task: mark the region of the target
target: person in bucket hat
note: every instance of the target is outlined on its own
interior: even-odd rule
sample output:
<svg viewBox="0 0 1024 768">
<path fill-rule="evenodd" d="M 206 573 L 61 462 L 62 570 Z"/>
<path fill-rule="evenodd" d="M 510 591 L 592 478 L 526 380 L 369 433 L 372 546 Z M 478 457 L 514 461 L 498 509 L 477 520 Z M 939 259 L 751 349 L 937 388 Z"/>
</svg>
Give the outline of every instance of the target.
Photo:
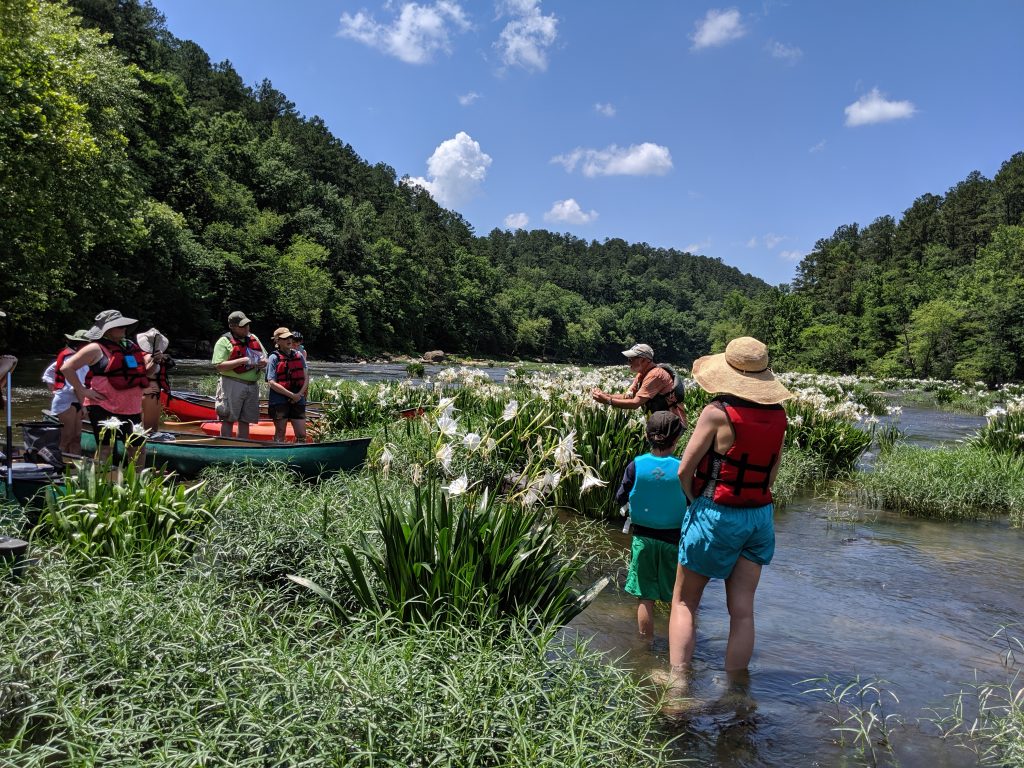
<svg viewBox="0 0 1024 768">
<path fill-rule="evenodd" d="M 685 407 L 682 398 L 683 385 L 682 380 L 669 365 L 656 363 L 653 347 L 644 343 L 638 343 L 621 353 L 628 359 L 630 370 L 635 376 L 625 395 L 613 395 L 595 387 L 592 391 L 592 397 L 596 402 L 622 409 L 642 409 L 647 413 L 662 411 L 670 411 L 677 414 L 685 427 L 686 423 Z"/>
<path fill-rule="evenodd" d="M 136 428 L 141 429 L 142 394 L 149 381 L 147 361 L 141 348 L 127 336 L 127 328 L 138 321 L 123 315 L 119 310 L 109 309 L 98 314 L 91 329 L 86 334 L 91 341 L 83 346 L 60 366 L 60 372 L 74 389 L 75 395 L 87 411 L 97 442 L 97 457 L 101 462 L 117 450 L 119 441 L 125 445 L 125 458 L 140 465 L 145 462 L 144 439 L 136 433 Z M 93 375 L 88 386 L 81 380 L 77 373 L 84 366 Z"/>
<path fill-rule="evenodd" d="M 142 424 L 150 435 L 159 432 L 162 407 L 160 396 L 161 391 L 171 392 L 167 372 L 175 363 L 166 352 L 169 346 L 169 339 L 155 327 L 136 335 L 136 342 L 143 351 L 147 364 L 149 383 L 143 392 L 142 411 Z"/>
<path fill-rule="evenodd" d="M 724 579 L 731 625 L 725 657 L 725 671 L 736 680 L 745 676 L 754 647 L 754 597 L 762 569 L 773 558 L 775 542 L 771 488 L 778 471 L 787 423 L 782 403 L 792 395 L 770 370 L 767 346 L 750 336 L 730 340 L 724 353 L 699 358 L 693 363 L 692 374 L 699 386 L 717 396 L 702 410 L 682 456 L 678 476 L 690 508 L 682 530 L 670 620 L 670 659 L 675 685 L 685 688 L 687 672 L 695 647 L 695 616 L 706 584 L 713 578 Z"/>
</svg>

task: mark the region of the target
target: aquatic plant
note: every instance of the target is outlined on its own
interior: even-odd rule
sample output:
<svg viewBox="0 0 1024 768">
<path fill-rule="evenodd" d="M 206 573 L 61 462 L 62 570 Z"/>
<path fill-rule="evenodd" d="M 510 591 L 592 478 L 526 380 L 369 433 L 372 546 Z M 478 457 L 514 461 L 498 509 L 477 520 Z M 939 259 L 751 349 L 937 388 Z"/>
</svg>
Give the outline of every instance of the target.
<svg viewBox="0 0 1024 768">
<path fill-rule="evenodd" d="M 814 403 L 799 400 L 787 401 L 785 405 L 788 417 L 788 424 L 785 443 L 787 447 L 796 447 L 820 457 L 828 477 L 842 476 L 851 472 L 859 459 L 871 444 L 873 437 L 871 430 L 858 429 L 852 422 L 850 413 L 819 409 Z"/>
<path fill-rule="evenodd" d="M 90 463 L 66 477 L 63 485 L 46 495 L 46 506 L 34 535 L 57 542 L 95 567 L 101 559 L 139 554 L 158 559 L 178 557 L 191 549 L 201 528 L 214 517 L 227 500 L 229 489 L 207 496 L 202 483 L 187 486 L 175 482 L 175 478 L 161 475 L 150 469 L 138 470 L 133 462 L 123 467 L 121 481 L 111 480 L 108 466 Z"/>
<path fill-rule="evenodd" d="M 859 675 L 851 680 L 837 683 L 826 676 L 801 681 L 799 685 L 815 684 L 813 688 L 804 689 L 803 694 L 821 694 L 831 707 L 826 716 L 833 724 L 832 732 L 836 733 L 839 745 L 852 748 L 858 756 L 869 761 L 870 766 L 879 765 L 880 751 L 886 755 L 892 752 L 891 735 L 894 729 L 902 725 L 903 721 L 900 714 L 886 711 L 890 704 L 899 702 L 896 694 L 887 688 L 888 683 L 883 680 L 862 680 Z"/>
<path fill-rule="evenodd" d="M 855 486 L 857 494 L 866 502 L 884 508 L 908 514 L 945 519 L 974 519 L 1008 514 L 1013 525 L 1024 526 L 1024 457 L 1003 454 L 972 446 L 932 449 L 902 445 L 879 456 L 873 471 L 858 473 Z"/>
<path fill-rule="evenodd" d="M 345 562 L 343 577 L 351 600 L 333 595 L 299 573 L 288 577 L 322 597 L 347 621 L 355 609 L 396 618 L 405 623 L 481 626 L 503 618 L 545 626 L 562 626 L 586 607 L 586 600 L 572 588 L 576 575 L 585 564 L 585 558 L 563 556 L 554 533 L 555 520 L 549 509 L 502 501 L 487 493 L 479 496 L 454 495 L 434 480 L 414 489 L 412 499 L 395 501 L 380 495 L 375 533 L 361 536 L 358 546 L 342 546 Z"/>
<path fill-rule="evenodd" d="M 968 440 L 968 444 L 1010 454 L 1024 455 L 1024 404 L 1020 401 L 1013 401 L 1006 407 L 993 407 L 986 412 L 987 424 Z"/>
</svg>

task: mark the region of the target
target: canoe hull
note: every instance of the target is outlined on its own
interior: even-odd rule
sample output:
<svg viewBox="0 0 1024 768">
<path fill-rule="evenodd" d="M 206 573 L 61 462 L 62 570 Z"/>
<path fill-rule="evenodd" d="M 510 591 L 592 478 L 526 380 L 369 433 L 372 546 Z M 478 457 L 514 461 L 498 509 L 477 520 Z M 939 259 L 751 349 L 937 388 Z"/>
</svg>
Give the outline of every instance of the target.
<svg viewBox="0 0 1024 768">
<path fill-rule="evenodd" d="M 189 443 L 184 441 L 193 436 L 181 435 L 183 442 L 146 442 L 146 465 L 164 468 L 185 477 L 194 477 L 208 466 L 250 463 L 255 465 L 284 464 L 306 477 L 313 478 L 342 471 L 354 471 L 365 463 L 370 437 L 335 442 L 298 444 L 263 444 L 248 442 L 220 444 Z M 95 439 L 91 432 L 82 432 L 82 452 L 95 452 Z"/>
</svg>

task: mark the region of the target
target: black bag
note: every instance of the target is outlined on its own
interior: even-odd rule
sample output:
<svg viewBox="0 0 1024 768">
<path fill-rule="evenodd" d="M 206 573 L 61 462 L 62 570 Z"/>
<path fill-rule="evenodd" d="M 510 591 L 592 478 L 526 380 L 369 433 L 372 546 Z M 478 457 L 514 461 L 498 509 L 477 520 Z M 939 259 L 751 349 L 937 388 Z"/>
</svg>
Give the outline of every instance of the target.
<svg viewBox="0 0 1024 768">
<path fill-rule="evenodd" d="M 64 467 L 63 456 L 60 446 L 62 425 L 47 421 L 19 423 L 24 437 L 24 461 L 47 464 L 62 472 Z"/>
</svg>

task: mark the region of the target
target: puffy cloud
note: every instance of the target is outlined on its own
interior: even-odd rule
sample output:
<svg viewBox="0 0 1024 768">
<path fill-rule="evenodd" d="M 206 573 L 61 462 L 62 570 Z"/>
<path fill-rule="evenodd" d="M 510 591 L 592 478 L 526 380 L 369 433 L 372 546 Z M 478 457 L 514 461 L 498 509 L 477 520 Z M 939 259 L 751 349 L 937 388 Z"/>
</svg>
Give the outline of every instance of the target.
<svg viewBox="0 0 1024 768">
<path fill-rule="evenodd" d="M 570 199 L 555 202 L 550 210 L 544 214 L 544 219 L 549 222 L 562 222 L 572 224 L 585 224 L 596 220 L 599 214 L 594 210 L 585 213 L 575 199 Z"/>
<path fill-rule="evenodd" d="M 784 250 L 779 253 L 780 258 L 787 261 L 799 261 L 803 258 L 804 254 L 797 250 Z"/>
<path fill-rule="evenodd" d="M 407 182 L 425 188 L 439 204 L 446 206 L 455 205 L 466 201 L 475 195 L 486 176 L 487 170 L 493 159 L 481 150 L 479 143 L 464 132 L 458 132 L 456 136 L 441 143 L 428 160 L 428 173 L 431 179 L 417 177 L 408 179 Z"/>
<path fill-rule="evenodd" d="M 547 67 L 547 50 L 556 42 L 558 19 L 554 14 L 544 16 L 539 6 L 539 0 L 507 0 L 505 4 L 505 12 L 512 17 L 503 29 L 495 46 L 501 54 L 503 63 L 507 66 L 519 66 L 529 70 L 545 71 Z"/>
<path fill-rule="evenodd" d="M 772 57 L 778 59 L 782 60 L 790 64 L 794 64 L 802 58 L 803 52 L 799 47 L 787 45 L 777 41 L 770 41 L 766 47 Z"/>
<path fill-rule="evenodd" d="M 529 222 L 529 218 L 526 213 L 520 212 L 508 214 L 504 220 L 505 226 L 510 229 L 525 229 Z"/>
<path fill-rule="evenodd" d="M 355 40 L 408 63 L 421 64 L 429 62 L 437 50 L 450 54 L 449 28 L 453 27 L 460 32 L 470 29 L 470 24 L 461 6 L 450 0 L 439 0 L 432 5 L 422 5 L 412 2 L 403 4 L 397 18 L 389 24 L 380 23 L 364 11 L 353 14 L 344 13 L 341 17 L 338 36 Z"/>
<path fill-rule="evenodd" d="M 876 87 L 870 92 L 845 108 L 846 119 L 845 124 L 852 127 L 909 118 L 917 111 L 915 105 L 909 101 L 891 101 L 886 99 Z"/>
<path fill-rule="evenodd" d="M 578 148 L 567 154 L 554 157 L 550 162 L 562 164 L 570 174 L 580 163 L 583 175 L 589 177 L 619 175 L 629 175 L 638 176 L 667 174 L 673 166 L 670 152 L 667 147 L 648 142 L 623 148 L 613 145 L 601 150 Z"/>
<path fill-rule="evenodd" d="M 683 249 L 686 253 L 697 254 L 711 246 L 711 242 L 710 237 L 702 241 L 689 244 Z"/>
<path fill-rule="evenodd" d="M 616 114 L 616 109 L 614 105 L 610 103 L 596 103 L 594 106 L 595 111 L 604 116 L 609 117 L 614 117 Z"/>
<path fill-rule="evenodd" d="M 696 30 L 691 37 L 693 43 L 692 50 L 698 50 L 709 47 L 720 46 L 745 35 L 747 30 L 742 24 L 740 13 L 735 8 L 723 11 L 712 9 L 707 12 L 704 20 L 696 22 Z"/>
<path fill-rule="evenodd" d="M 480 98 L 479 94 L 473 91 L 468 92 L 468 93 L 458 96 L 458 101 L 461 106 L 468 106 L 475 102 L 476 100 Z"/>
<path fill-rule="evenodd" d="M 808 151 L 811 153 L 818 153 L 824 150 L 826 146 L 827 140 L 823 139 L 811 147 Z"/>
</svg>

